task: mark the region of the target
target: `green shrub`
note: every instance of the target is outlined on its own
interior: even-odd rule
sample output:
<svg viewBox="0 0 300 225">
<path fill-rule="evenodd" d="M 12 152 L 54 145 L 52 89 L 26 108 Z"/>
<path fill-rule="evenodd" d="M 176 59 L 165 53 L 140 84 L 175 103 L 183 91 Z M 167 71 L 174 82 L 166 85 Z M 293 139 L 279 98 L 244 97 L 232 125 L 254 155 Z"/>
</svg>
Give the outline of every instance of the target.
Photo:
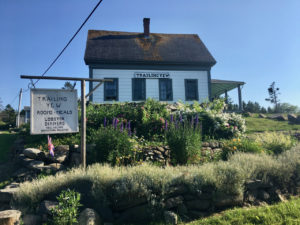
<svg viewBox="0 0 300 225">
<path fill-rule="evenodd" d="M 201 129 L 199 125 L 195 125 L 190 123 L 186 120 L 181 122 L 180 121 L 172 122 L 166 130 L 166 134 L 165 135 L 167 144 L 168 144 L 171 150 L 171 160 L 173 164 L 185 164 L 196 163 L 200 161 L 201 145 Z M 166 125 L 167 127 L 167 122 Z"/>
<path fill-rule="evenodd" d="M 10 126 L 6 123 L 2 121 L 0 121 L 0 130 L 7 130 L 9 127 Z"/>
<path fill-rule="evenodd" d="M 139 137 L 143 136 L 147 139 L 151 139 L 155 136 L 161 136 L 163 133 L 162 124 L 161 118 L 165 118 L 169 115 L 166 109 L 166 105 L 156 100 L 148 98 L 145 102 L 139 103 L 116 103 L 107 105 L 91 104 L 87 107 L 87 134 L 92 133 L 99 128 L 103 124 L 105 119 L 108 123 L 112 123 L 113 119 L 116 118 L 121 121 L 127 122 L 130 121 L 131 123 L 131 129 L 136 131 L 136 133 Z"/>
<path fill-rule="evenodd" d="M 90 104 L 88 105 L 86 114 L 87 120 L 87 134 L 89 131 L 89 129 L 97 130 L 98 129 L 103 125 L 105 119 L 108 123 L 112 123 L 112 122 L 114 118 L 118 118 L 119 120 L 123 120 L 132 121 L 132 123 L 134 123 L 136 119 L 138 121 L 141 116 L 141 110 L 140 108 L 143 103 L 115 103 L 111 104 Z"/>
<path fill-rule="evenodd" d="M 61 192 L 61 193 L 57 198 L 58 202 L 58 206 L 57 206 L 52 210 L 53 216 L 53 224 L 58 225 L 69 225 L 78 224 L 77 218 L 78 216 L 78 210 L 81 205 L 80 202 L 81 194 L 72 190 L 68 189 Z"/>
<path fill-rule="evenodd" d="M 133 146 L 133 142 L 128 134 L 126 130 L 121 131 L 119 127 L 116 128 L 112 126 L 108 126 L 106 127 L 102 127 L 95 133 L 94 142 L 96 144 L 96 148 L 93 152 L 93 162 L 108 162 L 113 165 L 120 164 L 129 164 L 134 156 Z"/>
<path fill-rule="evenodd" d="M 227 160 L 229 155 L 231 155 L 237 152 L 254 153 L 260 153 L 264 152 L 264 150 L 260 144 L 254 141 L 247 138 L 236 138 L 229 140 L 225 140 L 223 141 L 222 154 L 222 158 L 225 160 Z"/>
<path fill-rule="evenodd" d="M 296 143 L 295 139 L 290 136 L 291 135 L 286 135 L 282 133 L 278 132 L 266 132 L 259 134 L 255 135 L 255 136 L 254 140 L 258 143 L 262 145 L 265 149 L 267 149 L 269 153 L 274 154 L 279 154 L 283 152 L 284 151 L 291 149 Z"/>
<path fill-rule="evenodd" d="M 156 138 L 160 138 L 161 139 L 164 132 L 163 128 L 164 122 L 164 118 L 170 117 L 169 116 L 169 114 L 166 109 L 166 104 L 160 102 L 156 100 L 148 98 L 145 102 L 141 107 L 141 120 L 137 122 L 136 126 L 137 130 L 137 135 L 140 136 L 144 136 L 147 140 L 152 140 Z"/>
<path fill-rule="evenodd" d="M 212 139 L 230 139 L 234 137 L 238 137 L 245 132 L 246 128 L 245 124 L 245 120 L 241 117 L 243 116 L 233 113 L 213 113 L 210 111 L 206 111 L 208 112 L 202 112 L 199 116 L 199 118 L 201 118 L 203 129 L 202 129 L 204 137 Z"/>
</svg>

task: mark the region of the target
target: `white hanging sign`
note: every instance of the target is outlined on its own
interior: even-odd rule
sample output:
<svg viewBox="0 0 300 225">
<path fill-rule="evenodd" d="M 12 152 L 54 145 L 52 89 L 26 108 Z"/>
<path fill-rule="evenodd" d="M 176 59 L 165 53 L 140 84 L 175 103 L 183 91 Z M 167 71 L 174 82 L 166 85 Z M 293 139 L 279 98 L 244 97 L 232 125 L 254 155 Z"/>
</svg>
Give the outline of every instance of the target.
<svg viewBox="0 0 300 225">
<path fill-rule="evenodd" d="M 77 94 L 77 90 L 51 89 L 31 89 L 31 109 L 30 113 L 31 117 L 30 124 L 30 130 L 31 134 L 46 134 L 69 133 L 79 132 L 78 123 L 78 117 Z"/>
</svg>

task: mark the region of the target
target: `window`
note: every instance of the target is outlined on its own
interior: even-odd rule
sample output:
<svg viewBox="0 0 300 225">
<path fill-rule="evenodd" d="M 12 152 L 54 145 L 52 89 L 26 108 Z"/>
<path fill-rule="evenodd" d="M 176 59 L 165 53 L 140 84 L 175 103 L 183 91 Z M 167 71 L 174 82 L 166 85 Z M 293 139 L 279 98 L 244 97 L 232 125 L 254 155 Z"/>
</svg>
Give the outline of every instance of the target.
<svg viewBox="0 0 300 225">
<path fill-rule="evenodd" d="M 104 101 L 118 101 L 118 78 L 104 78 L 106 79 L 110 79 L 114 81 L 112 82 L 104 82 Z"/>
<path fill-rule="evenodd" d="M 137 78 L 133 78 L 132 81 L 132 99 L 133 101 L 137 101 L 146 100 L 146 79 Z"/>
<path fill-rule="evenodd" d="M 198 101 L 198 80 L 196 79 L 185 79 L 185 91 L 186 101 L 191 101 L 195 100 Z"/>
<path fill-rule="evenodd" d="M 172 101 L 173 99 L 172 82 L 172 80 L 170 79 L 159 79 L 159 97 L 160 101 Z"/>
</svg>

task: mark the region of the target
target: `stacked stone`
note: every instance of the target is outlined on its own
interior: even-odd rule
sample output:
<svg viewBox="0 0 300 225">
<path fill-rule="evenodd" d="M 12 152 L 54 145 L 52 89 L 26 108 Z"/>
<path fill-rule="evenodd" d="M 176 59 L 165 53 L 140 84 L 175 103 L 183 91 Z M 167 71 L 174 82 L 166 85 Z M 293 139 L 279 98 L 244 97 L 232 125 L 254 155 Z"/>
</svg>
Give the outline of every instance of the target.
<svg viewBox="0 0 300 225">
<path fill-rule="evenodd" d="M 13 194 L 19 190 L 19 184 L 17 183 L 11 183 L 11 184 L 6 186 L 5 188 L 0 190 L 0 210 L 7 210 L 11 209 L 11 205 L 13 198 Z"/>
<path fill-rule="evenodd" d="M 144 159 L 145 161 L 158 162 L 165 164 L 168 164 L 170 161 L 170 150 L 169 146 L 153 146 L 151 147 L 146 147 L 143 149 Z"/>
<path fill-rule="evenodd" d="M 38 149 L 32 148 L 28 148 L 24 149 L 22 153 L 18 155 L 17 160 L 18 164 L 22 166 L 21 168 L 14 173 L 14 177 L 19 181 L 23 181 L 30 180 L 36 177 L 36 175 L 42 172 L 49 174 L 51 174 L 64 169 L 68 161 L 69 155 L 69 145 L 60 145 L 55 148 L 55 153 L 54 157 L 47 152 L 42 151 Z"/>
<path fill-rule="evenodd" d="M 298 115 L 292 114 L 288 114 L 288 119 L 289 123 L 296 124 L 300 124 L 300 115 L 296 116 Z"/>
<path fill-rule="evenodd" d="M 201 153 L 203 156 L 208 154 L 206 153 L 209 152 L 211 157 L 213 157 L 215 153 L 216 154 L 222 151 L 222 143 L 217 141 L 210 141 L 206 142 L 203 142 L 202 145 Z"/>
<path fill-rule="evenodd" d="M 260 205 L 262 204 L 276 202 L 285 200 L 284 195 L 282 194 L 280 189 L 270 181 L 266 182 L 264 182 L 261 180 L 250 180 L 246 182 L 245 187 L 244 200 L 244 204 L 249 206 L 252 205 Z M 294 190 L 290 193 L 296 194 L 300 191 L 298 190 Z"/>
</svg>

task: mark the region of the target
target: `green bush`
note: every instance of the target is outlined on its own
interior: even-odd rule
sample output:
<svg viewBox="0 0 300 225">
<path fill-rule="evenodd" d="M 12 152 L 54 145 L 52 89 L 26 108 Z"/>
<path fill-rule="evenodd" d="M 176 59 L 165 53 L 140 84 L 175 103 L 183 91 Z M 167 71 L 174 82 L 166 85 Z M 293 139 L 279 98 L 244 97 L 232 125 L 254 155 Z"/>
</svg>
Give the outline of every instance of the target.
<svg viewBox="0 0 300 225">
<path fill-rule="evenodd" d="M 245 132 L 246 128 L 245 124 L 245 120 L 241 117 L 243 116 L 233 113 L 213 113 L 209 111 L 205 112 L 202 112 L 199 117 L 201 118 L 203 127 L 203 136 L 207 138 L 214 139 L 230 139 L 234 137 L 238 137 Z"/>
<path fill-rule="evenodd" d="M 255 137 L 255 141 L 268 150 L 268 153 L 275 154 L 279 154 L 283 152 L 292 148 L 296 144 L 296 140 L 289 135 L 284 134 L 279 132 L 263 132 L 265 133 L 257 134 Z"/>
<path fill-rule="evenodd" d="M 112 123 L 112 122 L 114 118 L 118 118 L 119 120 L 123 120 L 132 121 L 133 124 L 137 119 L 137 121 L 142 117 L 140 108 L 143 103 L 115 103 L 111 104 L 89 104 L 87 108 L 86 114 L 87 120 L 87 133 L 89 129 L 98 130 L 103 124 L 105 119 L 108 123 Z"/>
<path fill-rule="evenodd" d="M 52 210 L 53 216 L 53 224 L 56 225 L 69 225 L 78 224 L 77 218 L 78 216 L 78 210 L 81 205 L 80 202 L 81 194 L 72 190 L 68 189 L 61 192 L 61 193 L 57 198 L 58 202 L 58 206 L 57 206 Z"/>
<path fill-rule="evenodd" d="M 238 137 L 246 131 L 245 121 L 242 116 L 234 113 L 224 113 L 223 111 L 226 106 L 225 101 L 221 99 L 217 99 L 211 102 L 206 102 L 199 104 L 197 101 L 192 104 L 184 104 L 180 102 L 176 104 L 176 111 L 172 113 L 177 117 L 181 116 L 185 119 L 190 119 L 194 117 L 198 116 L 202 123 L 202 136 L 206 139 L 230 139 L 234 137 Z"/>
<path fill-rule="evenodd" d="M 196 163 L 200 161 L 201 147 L 201 129 L 199 124 L 190 123 L 190 122 L 186 120 L 182 121 L 171 122 L 168 128 L 166 122 L 166 134 L 165 132 L 166 141 L 169 146 L 171 150 L 171 160 L 173 164 L 187 164 Z"/>
<path fill-rule="evenodd" d="M 9 127 L 10 126 L 6 123 L 2 121 L 0 121 L 0 130 L 7 130 Z"/>
<path fill-rule="evenodd" d="M 155 137 L 161 138 L 164 133 L 163 124 L 164 126 L 165 120 L 165 119 L 169 117 L 169 114 L 166 109 L 166 104 L 160 102 L 156 100 L 152 99 L 148 98 L 150 99 L 147 99 L 143 106 L 141 106 L 141 108 L 142 116 L 141 121 L 137 121 L 138 123 L 136 127 L 137 127 L 137 135 L 139 136 L 143 136 L 147 139 L 152 140 L 154 136 Z"/>
<path fill-rule="evenodd" d="M 107 123 L 111 123 L 115 118 L 126 123 L 129 121 L 131 122 L 131 127 L 132 131 L 136 130 L 136 134 L 140 137 L 144 137 L 147 139 L 151 139 L 155 136 L 161 136 L 163 133 L 162 126 L 163 124 L 161 118 L 165 118 L 169 115 L 166 109 L 166 105 L 156 100 L 148 98 L 145 102 L 139 103 L 116 103 L 107 105 L 91 104 L 87 107 L 87 135 L 91 134 L 101 126 L 104 122 L 105 119 Z"/>
<path fill-rule="evenodd" d="M 225 140 L 223 141 L 222 146 L 222 158 L 225 160 L 227 160 L 229 156 L 237 152 L 254 153 L 260 153 L 264 152 L 264 148 L 258 143 L 254 141 L 247 138 L 233 138 L 235 139 Z"/>
<path fill-rule="evenodd" d="M 97 146 L 93 152 L 92 162 L 108 162 L 113 165 L 124 164 L 129 164 L 134 156 L 133 146 L 133 142 L 128 134 L 126 130 L 121 131 L 119 127 L 116 128 L 112 126 L 108 126 L 106 127 L 102 127 L 95 133 L 94 142 Z"/>
</svg>

